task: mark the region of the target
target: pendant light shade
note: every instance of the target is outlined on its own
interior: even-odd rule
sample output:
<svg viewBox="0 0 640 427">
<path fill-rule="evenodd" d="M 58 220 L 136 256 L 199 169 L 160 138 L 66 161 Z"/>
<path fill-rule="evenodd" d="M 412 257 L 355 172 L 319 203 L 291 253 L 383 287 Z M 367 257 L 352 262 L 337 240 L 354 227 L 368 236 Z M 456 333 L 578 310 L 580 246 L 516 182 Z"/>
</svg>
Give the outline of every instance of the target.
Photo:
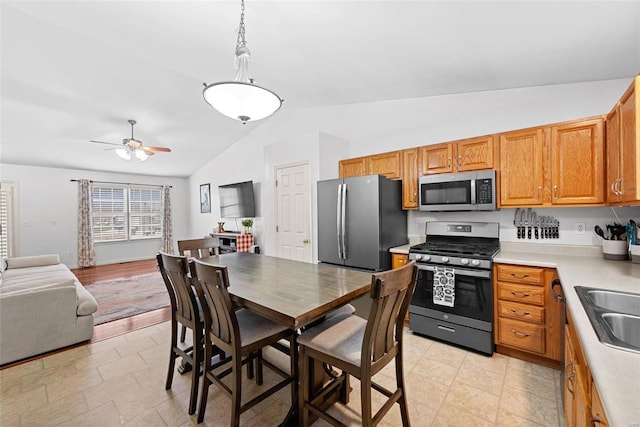
<svg viewBox="0 0 640 427">
<path fill-rule="evenodd" d="M 265 118 L 276 112 L 282 105 L 282 99 L 272 91 L 256 85 L 250 76 L 248 67 L 250 58 L 250 52 L 246 45 L 244 18 L 244 0 L 240 3 L 242 9 L 234 63 L 238 71 L 235 80 L 208 84 L 204 84 L 203 96 L 206 102 L 222 114 L 232 119 L 239 120 L 244 123 Z"/>
<path fill-rule="evenodd" d="M 274 92 L 251 83 L 234 81 L 210 84 L 204 90 L 203 95 L 205 100 L 214 108 L 227 117 L 238 120 L 243 122 L 259 120 L 268 117 L 281 107 L 282 102 Z"/>
</svg>

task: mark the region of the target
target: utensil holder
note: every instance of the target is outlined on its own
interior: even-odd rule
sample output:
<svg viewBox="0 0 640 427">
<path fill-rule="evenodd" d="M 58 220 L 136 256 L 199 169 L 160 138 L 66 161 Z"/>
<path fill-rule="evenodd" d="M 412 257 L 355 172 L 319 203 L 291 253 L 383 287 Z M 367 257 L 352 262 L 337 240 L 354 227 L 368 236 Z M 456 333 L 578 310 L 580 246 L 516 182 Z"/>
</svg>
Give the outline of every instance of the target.
<svg viewBox="0 0 640 427">
<path fill-rule="evenodd" d="M 629 248 L 629 252 L 631 257 L 631 261 L 634 263 L 639 263 L 640 265 L 640 245 L 630 245 Z"/>
<path fill-rule="evenodd" d="M 628 241 L 624 240 L 602 240 L 602 246 L 603 256 L 605 259 L 616 260 L 629 260 L 629 254 Z"/>
</svg>

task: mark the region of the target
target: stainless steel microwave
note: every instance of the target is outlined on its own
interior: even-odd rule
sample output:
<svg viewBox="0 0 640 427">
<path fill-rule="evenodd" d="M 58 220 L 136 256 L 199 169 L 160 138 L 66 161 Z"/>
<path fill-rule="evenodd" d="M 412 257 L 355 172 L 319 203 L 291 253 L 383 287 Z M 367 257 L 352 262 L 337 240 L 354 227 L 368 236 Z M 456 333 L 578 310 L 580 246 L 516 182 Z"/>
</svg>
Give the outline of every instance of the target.
<svg viewBox="0 0 640 427">
<path fill-rule="evenodd" d="M 423 176 L 419 178 L 419 211 L 489 211 L 496 210 L 496 174 L 494 170 L 479 171 L 458 173 L 449 173 Z"/>
</svg>

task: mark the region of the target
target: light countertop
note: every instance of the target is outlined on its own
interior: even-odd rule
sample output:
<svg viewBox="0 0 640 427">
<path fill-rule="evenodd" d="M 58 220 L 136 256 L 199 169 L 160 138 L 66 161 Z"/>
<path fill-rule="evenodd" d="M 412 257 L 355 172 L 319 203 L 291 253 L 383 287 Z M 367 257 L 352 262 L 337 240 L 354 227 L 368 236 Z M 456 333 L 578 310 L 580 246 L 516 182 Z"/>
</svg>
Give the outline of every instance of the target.
<svg viewBox="0 0 640 427">
<path fill-rule="evenodd" d="M 609 422 L 610 426 L 625 426 L 640 425 L 640 354 L 608 347 L 600 342 L 575 291 L 574 286 L 583 286 L 640 293 L 640 265 L 625 261 L 605 260 L 602 256 L 600 247 L 560 245 L 547 245 L 506 242 L 501 242 L 501 250 L 493 260 L 498 263 L 502 263 L 556 268 L 561 281 L 566 300 L 566 305 L 574 321 L 578 337 Z"/>
</svg>

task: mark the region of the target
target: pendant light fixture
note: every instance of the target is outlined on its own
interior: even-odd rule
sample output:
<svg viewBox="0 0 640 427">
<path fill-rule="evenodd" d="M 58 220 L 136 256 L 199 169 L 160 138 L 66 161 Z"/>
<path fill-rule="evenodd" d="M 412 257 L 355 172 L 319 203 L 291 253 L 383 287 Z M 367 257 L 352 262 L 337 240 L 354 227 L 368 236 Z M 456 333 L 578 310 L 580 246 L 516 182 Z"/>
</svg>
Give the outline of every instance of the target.
<svg viewBox="0 0 640 427">
<path fill-rule="evenodd" d="M 250 50 L 246 47 L 244 16 L 244 0 L 241 0 L 241 13 L 235 54 L 234 65 L 238 71 L 234 81 L 228 81 L 210 84 L 204 83 L 203 95 L 206 102 L 222 114 L 233 119 L 240 120 L 244 125 L 248 122 L 263 119 L 273 114 L 281 107 L 283 100 L 273 92 L 254 84 L 254 80 L 250 77 L 249 70 Z"/>
</svg>

